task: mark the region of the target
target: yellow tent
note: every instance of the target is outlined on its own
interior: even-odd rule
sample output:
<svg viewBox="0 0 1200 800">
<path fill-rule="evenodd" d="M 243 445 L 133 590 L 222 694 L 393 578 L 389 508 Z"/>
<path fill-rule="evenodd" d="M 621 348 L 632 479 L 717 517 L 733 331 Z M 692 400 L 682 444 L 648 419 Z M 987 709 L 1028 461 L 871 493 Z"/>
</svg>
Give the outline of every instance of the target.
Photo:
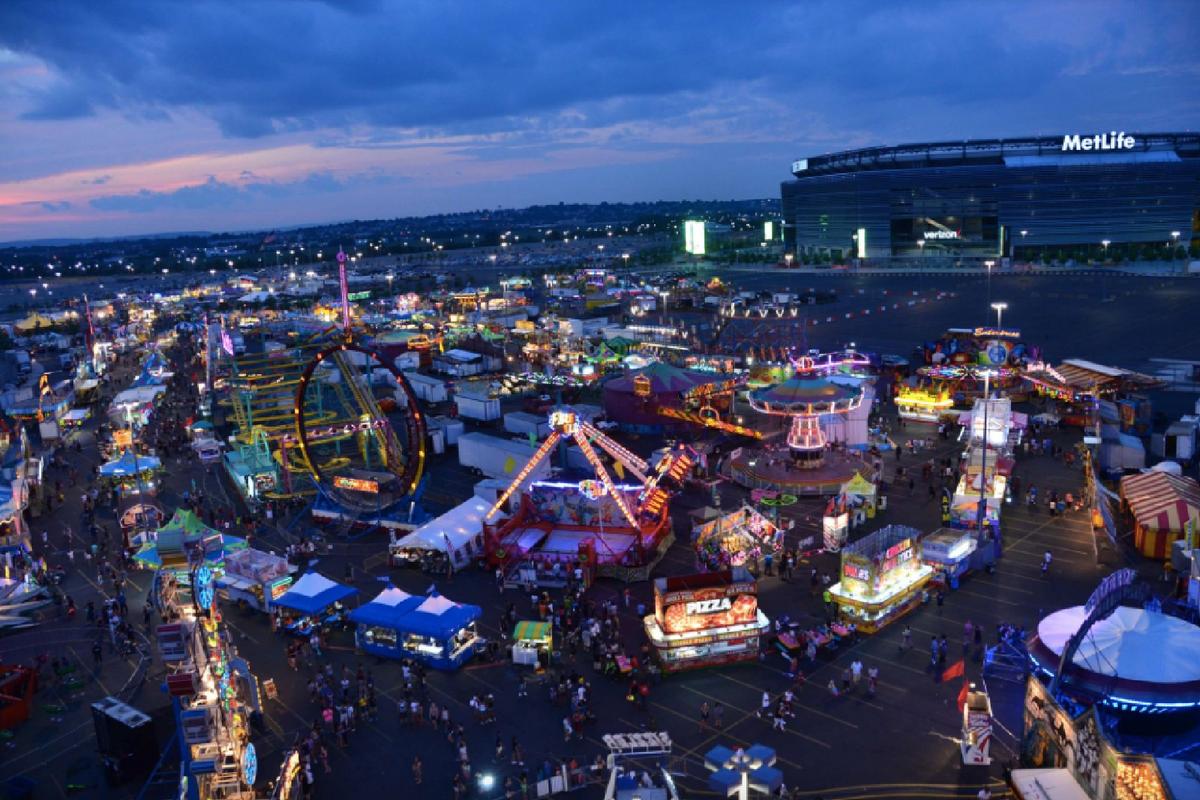
<svg viewBox="0 0 1200 800">
<path fill-rule="evenodd" d="M 34 330 L 40 328 L 48 328 L 53 327 L 53 321 L 49 318 L 34 311 L 25 319 L 15 323 L 16 329 L 23 332 Z"/>
<path fill-rule="evenodd" d="M 865 479 L 860 473 L 856 472 L 852 479 L 845 483 L 841 488 L 844 494 L 854 495 L 866 498 L 873 498 L 876 493 L 876 489 L 875 485 Z"/>
</svg>

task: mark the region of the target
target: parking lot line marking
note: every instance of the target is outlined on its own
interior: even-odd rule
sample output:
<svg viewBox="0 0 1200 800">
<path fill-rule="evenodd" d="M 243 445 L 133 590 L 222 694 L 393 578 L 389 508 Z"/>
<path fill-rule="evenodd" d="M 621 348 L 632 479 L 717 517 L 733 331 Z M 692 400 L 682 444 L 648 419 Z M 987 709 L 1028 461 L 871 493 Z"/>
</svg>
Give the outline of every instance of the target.
<svg viewBox="0 0 1200 800">
<path fill-rule="evenodd" d="M 805 709 L 811 713 L 828 719 L 853 729 L 861 727 L 854 723 L 844 720 L 812 707 L 798 702 L 794 700 L 793 704 Z M 714 673 L 719 677 L 759 691 L 763 690 L 752 685 L 725 675 Z M 797 696 L 798 692 L 794 691 Z"/>
</svg>

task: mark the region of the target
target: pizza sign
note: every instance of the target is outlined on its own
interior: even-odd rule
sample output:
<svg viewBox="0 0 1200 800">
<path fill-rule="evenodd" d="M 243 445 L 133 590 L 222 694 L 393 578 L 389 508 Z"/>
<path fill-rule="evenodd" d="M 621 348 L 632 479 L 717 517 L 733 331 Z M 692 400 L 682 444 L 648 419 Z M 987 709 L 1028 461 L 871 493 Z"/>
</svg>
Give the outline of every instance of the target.
<svg viewBox="0 0 1200 800">
<path fill-rule="evenodd" d="M 732 607 L 732 600 L 728 597 L 716 599 L 687 602 L 685 608 L 685 613 L 689 615 L 703 615 L 729 611 Z"/>
<path fill-rule="evenodd" d="M 664 632 L 671 634 L 691 633 L 732 626 L 751 623 L 757 619 L 757 598 L 755 594 L 745 592 L 743 584 L 740 591 L 733 585 L 725 587 L 716 587 L 673 593 L 674 597 L 666 599 L 662 606 L 659 621 Z"/>
</svg>

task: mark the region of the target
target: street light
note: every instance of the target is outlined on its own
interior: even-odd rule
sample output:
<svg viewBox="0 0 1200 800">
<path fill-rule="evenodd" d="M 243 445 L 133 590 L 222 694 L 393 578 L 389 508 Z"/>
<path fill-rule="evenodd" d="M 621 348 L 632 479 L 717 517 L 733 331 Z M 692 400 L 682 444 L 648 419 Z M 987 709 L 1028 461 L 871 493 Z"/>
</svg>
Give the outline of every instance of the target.
<svg viewBox="0 0 1200 800">
<path fill-rule="evenodd" d="M 1002 313 L 1008 308 L 1008 304 L 1005 302 L 994 302 L 989 305 L 997 314 L 997 328 L 1002 330 Z"/>
<path fill-rule="evenodd" d="M 990 282 L 992 269 L 995 264 L 995 260 L 989 259 L 984 262 L 987 269 L 987 294 L 989 303 L 990 303 L 991 293 Z"/>
<path fill-rule="evenodd" d="M 1181 232 L 1177 230 L 1171 232 L 1172 241 L 1171 254 L 1171 261 L 1173 266 L 1176 259 L 1176 251 L 1178 246 L 1178 242 Z"/>
<path fill-rule="evenodd" d="M 926 244 L 926 240 L 923 238 L 917 241 L 918 247 L 919 247 L 920 259 L 923 260 L 923 254 Z"/>
<path fill-rule="evenodd" d="M 1107 247 L 1111 244 L 1111 240 L 1105 239 L 1101 241 L 1103 249 L 1104 255 L 1104 260 L 1107 260 Z"/>
</svg>

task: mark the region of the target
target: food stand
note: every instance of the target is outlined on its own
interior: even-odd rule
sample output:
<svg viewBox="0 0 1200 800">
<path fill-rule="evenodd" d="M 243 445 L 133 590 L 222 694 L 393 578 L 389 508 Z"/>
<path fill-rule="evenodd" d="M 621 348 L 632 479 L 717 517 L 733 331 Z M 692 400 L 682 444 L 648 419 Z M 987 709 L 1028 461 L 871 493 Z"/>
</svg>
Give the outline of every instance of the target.
<svg viewBox="0 0 1200 800">
<path fill-rule="evenodd" d="M 303 637 L 309 635 L 315 626 L 339 623 L 345 613 L 341 602 L 358 593 L 358 589 L 340 584 L 315 572 L 310 572 L 303 575 L 283 594 L 274 600 L 274 605 L 285 613 L 284 629 Z"/>
<path fill-rule="evenodd" d="M 982 493 L 985 508 L 983 518 L 983 527 L 989 527 L 994 532 L 999 530 L 1000 515 L 1007 490 L 1007 479 L 990 468 L 984 473 L 975 470 L 961 477 L 950 505 L 950 527 L 962 529 L 976 529 L 979 525 L 979 507 Z M 981 482 L 986 482 L 981 491 Z"/>
<path fill-rule="evenodd" d="M 940 528 L 924 538 L 921 544 L 921 559 L 939 574 L 947 576 L 949 584 L 956 587 L 958 579 L 969 570 L 971 557 L 977 548 L 978 544 L 972 532 L 956 529 Z"/>
<path fill-rule="evenodd" d="M 758 607 L 756 582 L 744 566 L 725 571 L 656 579 L 654 583 L 655 611 L 644 618 L 645 630 L 664 672 L 757 659 L 760 637 L 769 627 L 769 620 Z"/>
<path fill-rule="evenodd" d="M 356 643 L 363 651 L 377 656 L 396 659 L 414 659 L 438 670 L 454 670 L 469 660 L 484 643 L 475 630 L 475 624 L 481 615 L 481 609 L 477 606 L 457 603 L 435 593 L 421 599 L 390 586 L 373 600 L 350 613 L 349 619 L 357 624 Z"/>
<path fill-rule="evenodd" d="M 514 628 L 513 637 L 512 659 L 515 664 L 534 666 L 544 665 L 549 663 L 553 649 L 553 633 L 551 623 L 535 621 L 519 621 Z"/>
<path fill-rule="evenodd" d="M 916 607 L 921 602 L 921 590 L 933 575 L 933 569 L 921 560 L 921 532 L 914 528 L 891 524 L 842 549 L 841 580 L 832 586 L 829 591 L 843 618 L 852 623 L 863 633 L 875 633 Z"/>
<path fill-rule="evenodd" d="M 275 600 L 287 592 L 293 581 L 291 573 L 295 568 L 284 558 L 268 552 L 248 548 L 225 556 L 224 562 L 225 573 L 216 579 L 216 585 L 219 595 L 224 599 L 236 603 L 241 607 L 248 607 L 267 612 L 271 611 Z"/>
<path fill-rule="evenodd" d="M 782 548 L 782 544 L 777 534 L 778 528 L 764 516 L 749 506 L 744 506 L 738 510 L 703 523 L 693 529 L 693 542 L 698 558 L 705 569 L 717 571 L 756 562 L 768 554 L 777 555 Z"/>
<path fill-rule="evenodd" d="M 133 448 L 125 450 L 119 457 L 102 465 L 99 472 L 103 485 L 115 487 L 122 496 L 146 492 L 152 492 L 156 489 L 153 477 L 155 472 L 161 470 L 161 462 L 157 457 L 138 454 Z"/>
</svg>

